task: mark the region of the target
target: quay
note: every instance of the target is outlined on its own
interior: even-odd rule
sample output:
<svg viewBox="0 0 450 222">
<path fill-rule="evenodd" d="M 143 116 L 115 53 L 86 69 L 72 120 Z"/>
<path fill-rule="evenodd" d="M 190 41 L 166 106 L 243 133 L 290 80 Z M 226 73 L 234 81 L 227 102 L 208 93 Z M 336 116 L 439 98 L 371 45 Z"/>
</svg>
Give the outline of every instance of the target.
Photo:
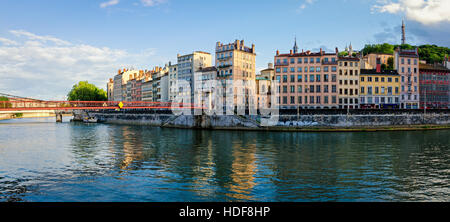
<svg viewBox="0 0 450 222">
<path fill-rule="evenodd" d="M 87 111 L 74 111 L 74 121 L 81 121 L 85 118 L 95 118 L 102 123 L 141 125 L 146 125 L 158 127 L 193 129 L 228 130 L 247 130 L 270 131 L 311 131 L 315 132 L 320 131 L 326 132 L 345 131 L 381 131 L 404 130 L 450 129 L 450 112 L 447 110 L 430 110 L 425 113 L 417 111 L 405 110 L 395 110 L 385 111 L 379 110 L 365 111 L 361 110 L 357 112 L 347 113 L 342 110 L 304 110 L 302 114 L 294 115 L 287 112 L 281 112 L 280 115 L 272 117 L 276 120 L 275 124 L 269 126 L 261 124 L 268 119 L 257 115 L 217 115 L 213 116 L 203 115 L 175 115 L 168 111 L 154 111 L 137 110 L 117 111 L 107 110 L 95 111 L 89 110 Z"/>
</svg>

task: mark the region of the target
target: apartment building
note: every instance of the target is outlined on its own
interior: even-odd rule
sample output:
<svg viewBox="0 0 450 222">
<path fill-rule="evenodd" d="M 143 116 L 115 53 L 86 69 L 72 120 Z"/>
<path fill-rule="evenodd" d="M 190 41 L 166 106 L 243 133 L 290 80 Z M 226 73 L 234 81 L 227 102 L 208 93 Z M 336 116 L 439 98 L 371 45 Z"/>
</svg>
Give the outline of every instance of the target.
<svg viewBox="0 0 450 222">
<path fill-rule="evenodd" d="M 251 47 L 245 46 L 244 40 L 235 40 L 234 42 L 226 44 L 219 42 L 216 43 L 215 62 L 217 70 L 217 78 L 222 84 L 225 87 L 227 83 L 232 85 L 228 89 L 234 91 L 225 91 L 224 97 L 229 93 L 234 94 L 233 106 L 244 106 L 248 107 L 249 105 L 256 106 L 254 102 L 250 98 L 256 98 L 254 85 L 256 76 L 256 70 L 255 65 L 256 59 L 255 46 L 253 43 Z M 248 87 L 242 87 L 241 83 Z M 238 82 L 235 80 L 242 80 L 242 82 Z"/>
<path fill-rule="evenodd" d="M 191 54 L 183 55 L 177 54 L 177 79 L 178 79 L 177 83 L 180 83 L 180 81 L 184 81 L 189 84 L 190 92 L 186 91 L 185 87 L 178 85 L 178 95 L 184 96 L 191 95 L 191 102 L 193 103 L 195 83 L 194 77 L 196 72 L 201 68 L 210 67 L 212 60 L 211 54 L 206 52 L 196 51 Z"/>
<path fill-rule="evenodd" d="M 444 66 L 440 64 L 420 64 L 419 66 L 420 70 L 419 74 L 420 104 L 420 108 L 450 108 L 450 70 Z"/>
<path fill-rule="evenodd" d="M 400 75 L 401 79 L 401 103 L 400 107 L 404 109 L 419 109 L 419 57 L 417 48 L 413 50 L 408 50 L 397 48 L 394 53 L 394 69 L 397 70 Z"/>
<path fill-rule="evenodd" d="M 286 54 L 280 54 L 277 49 L 275 59 L 275 78 L 279 83 L 278 91 L 280 96 L 277 101 L 282 109 L 305 108 L 338 108 L 338 83 L 337 79 L 338 67 L 338 49 L 333 53 L 327 53 L 320 48 L 320 52 L 305 51 L 295 53 L 296 49 L 296 43 L 293 50 Z"/>
<path fill-rule="evenodd" d="M 361 69 L 360 80 L 360 108 L 385 109 L 393 108 L 397 109 L 400 108 L 401 83 L 400 79 L 401 77 L 396 70 L 381 70 L 381 62 L 378 64 L 376 69 Z"/>
<path fill-rule="evenodd" d="M 339 94 L 338 98 L 339 108 L 342 109 L 355 109 L 359 108 L 359 97 L 358 93 L 359 87 L 360 59 L 353 57 L 339 57 L 338 60 L 339 65 L 338 66 L 338 90 Z"/>
<path fill-rule="evenodd" d="M 168 75 L 169 81 L 169 101 L 174 101 L 176 96 L 177 96 L 177 86 L 178 74 L 177 69 L 178 65 L 176 64 L 171 64 L 171 62 L 169 62 L 169 77 Z"/>
</svg>

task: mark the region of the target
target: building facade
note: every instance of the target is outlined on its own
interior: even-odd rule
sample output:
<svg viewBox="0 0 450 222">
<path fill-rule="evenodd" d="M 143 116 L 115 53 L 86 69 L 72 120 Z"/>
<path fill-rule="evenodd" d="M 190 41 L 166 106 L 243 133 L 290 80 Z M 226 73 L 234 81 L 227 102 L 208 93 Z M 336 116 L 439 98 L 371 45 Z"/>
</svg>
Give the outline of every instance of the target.
<svg viewBox="0 0 450 222">
<path fill-rule="evenodd" d="M 430 64 L 420 64 L 419 83 L 420 87 L 420 108 L 434 108 L 438 109 L 445 108 L 450 108 L 450 103 L 449 105 L 450 97 L 450 70 L 444 66 L 439 64 L 432 65 Z"/>
<path fill-rule="evenodd" d="M 234 97 L 233 102 L 233 106 L 254 106 L 256 107 L 254 99 L 256 100 L 255 87 L 256 70 L 255 66 L 256 60 L 255 46 L 253 43 L 251 47 L 246 47 L 243 40 L 235 40 L 235 42 L 226 44 L 219 42 L 216 43 L 215 61 L 217 72 L 217 78 L 224 87 L 226 86 L 228 91 L 225 90 L 224 96 L 231 93 Z M 247 86 L 246 87 L 242 87 L 241 83 Z M 242 82 L 238 82 L 238 80 L 242 80 Z M 228 86 L 225 84 L 232 84 Z"/>
<path fill-rule="evenodd" d="M 360 80 L 360 108 L 385 109 L 396 109 L 400 108 L 401 83 L 400 79 L 401 77 L 396 70 L 381 70 L 381 65 L 380 63 L 376 69 L 361 69 Z"/>
<path fill-rule="evenodd" d="M 339 94 L 338 98 L 339 108 L 342 109 L 355 109 L 359 108 L 359 84 L 360 64 L 360 59 L 353 57 L 339 57 L 338 60 L 338 90 Z"/>
<path fill-rule="evenodd" d="M 279 83 L 278 91 L 280 96 L 277 101 L 281 109 L 306 108 L 338 108 L 338 80 L 337 82 L 338 53 L 337 48 L 335 53 L 326 53 L 321 48 L 320 52 L 313 53 L 309 51 L 294 53 L 294 49 L 287 54 L 281 54 L 277 50 L 275 58 L 275 78 Z"/>
<path fill-rule="evenodd" d="M 394 53 L 394 69 L 397 70 L 400 75 L 401 81 L 401 103 L 400 107 L 403 109 L 419 109 L 419 60 L 418 49 L 412 50 L 406 50 L 397 48 Z"/>
<path fill-rule="evenodd" d="M 190 94 L 191 98 L 191 102 L 193 103 L 195 83 L 194 77 L 196 72 L 201 68 L 207 67 L 211 67 L 212 58 L 210 53 L 198 51 L 191 54 L 185 55 L 177 55 L 177 79 L 178 79 L 177 83 L 180 83 L 180 81 L 184 81 L 189 84 L 190 92 L 185 89 L 186 87 L 181 86 L 177 84 L 178 90 L 178 95 L 185 96 Z"/>
<path fill-rule="evenodd" d="M 174 101 L 176 96 L 177 96 L 177 83 L 178 79 L 177 70 L 178 65 L 176 64 L 171 64 L 169 61 L 169 77 L 168 75 L 169 83 L 169 101 Z"/>
</svg>

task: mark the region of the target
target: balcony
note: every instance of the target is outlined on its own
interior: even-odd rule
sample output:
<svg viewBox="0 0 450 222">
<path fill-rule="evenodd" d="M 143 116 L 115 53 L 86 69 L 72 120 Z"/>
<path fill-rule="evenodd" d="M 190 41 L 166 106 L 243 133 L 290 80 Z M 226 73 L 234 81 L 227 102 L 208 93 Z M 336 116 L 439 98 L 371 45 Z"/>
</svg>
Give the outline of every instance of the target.
<svg viewBox="0 0 450 222">
<path fill-rule="evenodd" d="M 232 56 L 226 56 L 222 57 L 216 59 L 218 60 L 227 60 L 232 58 Z"/>
<path fill-rule="evenodd" d="M 217 66 L 217 68 L 227 68 L 233 66 L 231 65 L 220 65 L 222 66 Z"/>
</svg>

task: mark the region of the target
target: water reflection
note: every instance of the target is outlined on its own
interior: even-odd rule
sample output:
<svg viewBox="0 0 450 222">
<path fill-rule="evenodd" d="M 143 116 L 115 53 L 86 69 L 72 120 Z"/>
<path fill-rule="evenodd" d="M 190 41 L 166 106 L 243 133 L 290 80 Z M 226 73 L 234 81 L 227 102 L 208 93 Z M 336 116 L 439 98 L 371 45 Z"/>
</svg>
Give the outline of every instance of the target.
<svg viewBox="0 0 450 222">
<path fill-rule="evenodd" d="M 388 132 L 366 133 L 313 133 L 206 131 L 154 128 L 146 126 L 94 125 L 67 123 L 0 124 L 1 142 L 0 147 L 0 201 L 294 201 L 449 201 L 450 168 L 449 131 Z"/>
</svg>

